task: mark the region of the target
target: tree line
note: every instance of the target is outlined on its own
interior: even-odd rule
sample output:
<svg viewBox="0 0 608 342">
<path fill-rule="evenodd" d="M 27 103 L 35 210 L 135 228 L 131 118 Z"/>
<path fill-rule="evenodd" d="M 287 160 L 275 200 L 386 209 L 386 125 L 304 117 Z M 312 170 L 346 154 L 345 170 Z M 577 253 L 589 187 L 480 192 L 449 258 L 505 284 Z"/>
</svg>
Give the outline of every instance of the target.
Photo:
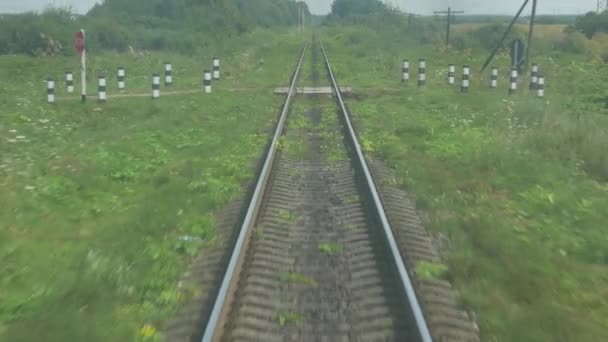
<svg viewBox="0 0 608 342">
<path fill-rule="evenodd" d="M 291 0 L 106 0 L 102 3 L 96 5 L 85 15 L 76 15 L 68 8 L 56 8 L 50 7 L 40 13 L 8 14 L 0 16 L 0 54 L 27 54 L 34 55 L 73 54 L 72 41 L 74 32 L 82 28 L 87 28 L 87 43 L 89 49 L 111 49 L 123 51 L 132 46 L 137 49 L 155 50 L 160 49 L 169 49 L 189 53 L 224 39 L 251 31 L 257 27 L 269 27 L 295 25 L 298 21 L 298 13 L 301 9 L 304 16 L 311 16 L 306 2 Z"/>
</svg>

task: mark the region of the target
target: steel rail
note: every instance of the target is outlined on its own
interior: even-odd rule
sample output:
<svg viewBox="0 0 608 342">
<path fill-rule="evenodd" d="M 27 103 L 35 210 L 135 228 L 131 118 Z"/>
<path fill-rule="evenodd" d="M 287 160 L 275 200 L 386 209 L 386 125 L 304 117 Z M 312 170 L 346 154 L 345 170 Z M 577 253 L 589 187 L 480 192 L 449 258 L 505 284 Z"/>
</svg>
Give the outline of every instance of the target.
<svg viewBox="0 0 608 342">
<path fill-rule="evenodd" d="M 401 255 L 381 199 L 363 153 L 355 131 L 351 122 L 350 117 L 342 97 L 338 84 L 334 75 L 325 49 L 321 41 L 320 44 L 324 57 L 326 67 L 329 74 L 337 101 L 340 107 L 350 140 L 354 148 L 357 157 L 356 161 L 363 171 L 365 182 L 372 197 L 374 206 L 378 216 L 387 240 L 393 260 L 397 269 L 401 283 L 406 294 L 421 338 L 423 342 L 432 342 L 432 338 L 421 307 L 417 298 L 412 282 Z"/>
<path fill-rule="evenodd" d="M 297 81 L 302 65 L 306 50 L 309 44 L 306 42 L 301 55 L 291 79 L 289 90 L 267 155 L 245 217 L 239 233 L 238 237 L 219 291 L 201 341 L 204 342 L 212 342 L 218 336 L 218 331 L 223 328 L 219 326 L 226 309 L 225 305 L 232 292 L 231 289 L 234 284 L 235 279 L 237 279 L 236 274 L 242 263 L 244 248 L 247 243 L 248 237 L 255 223 L 258 211 L 261 205 L 266 187 L 278 149 L 278 142 L 283 133 L 287 117 Z"/>
</svg>

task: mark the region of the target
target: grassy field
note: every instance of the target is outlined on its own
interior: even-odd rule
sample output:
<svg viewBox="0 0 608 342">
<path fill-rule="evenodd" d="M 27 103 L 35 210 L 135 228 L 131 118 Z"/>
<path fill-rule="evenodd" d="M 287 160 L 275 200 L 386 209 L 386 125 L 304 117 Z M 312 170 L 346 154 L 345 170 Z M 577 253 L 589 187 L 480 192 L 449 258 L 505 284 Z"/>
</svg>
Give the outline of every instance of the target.
<svg viewBox="0 0 608 342">
<path fill-rule="evenodd" d="M 126 65 L 128 94 L 150 94 L 150 74 L 161 73 L 163 60 L 173 62 L 175 84 L 171 90 L 201 89 L 202 70 L 210 67 L 212 54 L 197 56 L 151 53 L 138 56 L 90 53 L 90 89 L 96 92 L 96 73 L 109 75 L 109 101 L 102 105 L 92 99 L 82 106 L 77 99 L 64 99 L 63 71 L 77 68 L 76 59 L 0 56 L 0 279 L 0 341 L 32 341 L 44 336 L 44 341 L 128 341 L 161 339 L 157 332 L 186 297 L 178 285 L 179 278 L 193 256 L 214 242 L 217 233 L 213 228 L 216 212 L 230 201 L 243 194 L 243 187 L 253 175 L 255 163 L 268 139 L 267 132 L 273 126 L 282 98 L 272 94 L 273 87 L 287 82 L 302 40 L 289 34 L 278 35 L 260 30 L 226 44 L 221 52 L 223 80 L 215 85 L 214 93 L 165 96 L 155 102 L 146 97 L 111 98 L 116 93 L 115 72 L 117 65 Z M 45 79 L 51 75 L 58 80 L 58 104 L 47 105 Z"/>
<path fill-rule="evenodd" d="M 241 195 L 276 117 L 282 98 L 272 95 L 273 86 L 285 86 L 303 40 L 293 35 L 259 31 L 223 43 L 222 48 L 196 57 L 159 52 L 135 56 L 107 53 L 91 54 L 89 89 L 95 94 L 97 73 L 109 76 L 109 102 L 80 104 L 76 98 L 64 99 L 63 71 L 78 68 L 73 58 L 0 57 L 0 273 L 0 341 L 31 341 L 44 336 L 46 341 L 111 341 L 160 340 L 158 331 L 185 298 L 177 282 L 192 256 L 215 242 L 214 216 L 224 205 Z M 541 100 L 531 96 L 523 79 L 518 96 L 507 97 L 507 55 L 501 54 L 495 64 L 501 68 L 500 90 L 488 90 L 488 73 L 478 73 L 486 52 L 470 50 L 459 52 L 417 43 L 397 27 L 378 30 L 342 26 L 320 30 L 341 86 L 355 87 L 356 96 L 347 99 L 368 157 L 382 160 L 398 174 L 400 184 L 415 195 L 430 231 L 451 241 L 443 250 L 450 279 L 463 296 L 463 304 L 475 313 L 485 341 L 608 341 L 608 235 L 606 228 L 608 197 L 608 111 L 604 109 L 608 68 L 587 55 L 553 53 L 535 57 L 547 79 L 547 97 Z M 173 62 L 175 83 L 171 90 L 200 89 L 203 69 L 210 68 L 212 55 L 221 56 L 223 80 L 216 85 L 212 96 L 199 93 L 165 96 L 156 102 L 144 97 L 111 98 L 116 92 L 115 70 L 120 64 L 127 67 L 127 94 L 149 94 L 151 73 L 161 73 L 164 60 Z M 446 85 L 447 63 L 472 64 L 472 89 L 466 96 Z M 428 86 L 423 89 L 400 83 L 400 59 L 410 58 L 414 80 L 417 59 L 428 58 Z M 45 104 L 45 78 L 57 78 L 59 102 L 55 105 Z M 552 25 L 547 34 L 556 33 Z"/>
<path fill-rule="evenodd" d="M 480 51 L 455 52 L 414 43 L 404 34 L 388 29 L 384 32 L 355 28 L 343 28 L 339 30 L 326 30 L 324 36 L 340 85 L 356 87 L 357 98 L 348 101 L 368 157 L 380 159 L 397 172 L 400 184 L 415 195 L 428 227 L 437 236 L 447 237 L 450 242 L 444 249 L 450 279 L 462 295 L 465 306 L 476 313 L 484 341 L 608 341 L 608 234 L 606 230 L 608 197 L 608 157 L 604 151 L 608 140 L 608 111 L 603 107 L 608 66 L 587 61 L 586 56 L 561 54 L 558 58 L 539 55 L 535 57 L 547 79 L 547 97 L 541 101 L 528 92 L 527 78 L 521 82 L 518 96 L 507 96 L 507 58 L 503 55 L 494 63 L 501 68 L 500 90 L 488 90 L 489 73 L 480 74 L 479 70 L 487 53 Z M 416 77 L 417 59 L 427 57 L 428 87 L 419 90 L 413 81 L 406 85 L 400 84 L 400 59 L 409 58 L 412 63 L 412 78 Z M 460 94 L 460 86 L 449 87 L 446 83 L 448 62 L 458 65 L 458 81 L 463 63 L 472 65 L 472 86 L 469 95 Z"/>
</svg>

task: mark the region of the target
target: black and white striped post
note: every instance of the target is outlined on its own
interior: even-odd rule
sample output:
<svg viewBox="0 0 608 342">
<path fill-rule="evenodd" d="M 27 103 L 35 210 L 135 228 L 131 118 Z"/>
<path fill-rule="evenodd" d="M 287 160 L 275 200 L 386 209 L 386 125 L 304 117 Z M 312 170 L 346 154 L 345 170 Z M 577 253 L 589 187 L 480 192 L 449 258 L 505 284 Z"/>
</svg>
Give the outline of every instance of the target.
<svg viewBox="0 0 608 342">
<path fill-rule="evenodd" d="M 537 92 L 537 96 L 540 98 L 544 98 L 545 94 L 545 79 L 544 75 L 540 74 L 538 76 Z"/>
<path fill-rule="evenodd" d="M 448 69 L 448 85 L 454 85 L 455 83 L 455 76 L 456 72 L 455 65 L 453 64 L 449 64 Z"/>
<path fill-rule="evenodd" d="M 533 91 L 537 89 L 538 79 L 539 71 L 539 67 L 535 62 L 532 66 L 531 71 L 531 76 L 529 88 Z"/>
<path fill-rule="evenodd" d="M 121 66 L 117 69 L 117 73 L 118 87 L 119 91 L 124 91 L 125 87 L 125 81 L 126 73 L 125 68 Z"/>
<path fill-rule="evenodd" d="M 211 81 L 212 83 L 212 75 L 210 71 L 209 70 L 205 70 L 204 73 L 204 83 L 203 81 L 204 87 L 204 92 L 208 94 L 212 92 Z"/>
<path fill-rule="evenodd" d="M 68 94 L 72 94 L 74 91 L 74 81 L 73 74 L 71 71 L 67 71 L 65 74 L 65 79 L 67 92 Z"/>
<path fill-rule="evenodd" d="M 422 87 L 426 85 L 426 59 L 420 59 L 419 62 L 419 66 L 418 85 L 420 87 Z"/>
<path fill-rule="evenodd" d="M 470 66 L 468 65 L 464 65 L 463 68 L 462 82 L 461 89 L 461 93 L 467 93 L 469 92 L 470 80 Z"/>
<path fill-rule="evenodd" d="M 165 62 L 164 64 L 165 70 L 165 74 L 164 72 L 165 78 L 164 82 L 165 86 L 171 86 L 173 82 L 172 73 L 172 64 L 169 62 Z"/>
<path fill-rule="evenodd" d="M 98 101 L 101 102 L 106 102 L 107 100 L 107 85 L 105 76 L 99 76 L 98 81 Z"/>
<path fill-rule="evenodd" d="M 496 89 L 498 85 L 498 78 L 499 72 L 497 67 L 492 67 L 491 71 L 490 80 L 490 88 L 492 89 Z"/>
<path fill-rule="evenodd" d="M 517 90 L 517 86 L 518 70 L 515 68 L 514 67 L 511 71 L 510 78 L 509 95 L 513 95 L 515 94 Z"/>
<path fill-rule="evenodd" d="M 46 84 L 47 82 L 47 103 L 51 104 L 55 103 L 55 83 L 54 79 L 50 78 L 48 78 Z"/>
<path fill-rule="evenodd" d="M 409 60 L 405 59 L 404 59 L 402 63 L 402 83 L 405 83 L 409 81 L 410 77 L 409 71 L 410 67 Z"/>
<path fill-rule="evenodd" d="M 160 96 L 160 76 L 157 74 L 153 74 L 152 79 L 152 99 L 158 99 Z"/>
<path fill-rule="evenodd" d="M 214 57 L 213 60 L 213 79 L 216 80 L 220 80 L 220 60 L 218 57 Z"/>
</svg>

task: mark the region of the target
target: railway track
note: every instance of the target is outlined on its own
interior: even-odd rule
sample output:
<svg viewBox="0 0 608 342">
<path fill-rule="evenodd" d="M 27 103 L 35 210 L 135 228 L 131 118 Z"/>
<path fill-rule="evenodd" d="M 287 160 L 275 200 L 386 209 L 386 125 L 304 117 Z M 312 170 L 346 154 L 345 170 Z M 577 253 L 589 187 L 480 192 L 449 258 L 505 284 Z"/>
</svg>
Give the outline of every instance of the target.
<svg viewBox="0 0 608 342">
<path fill-rule="evenodd" d="M 456 297 L 448 283 L 443 281 L 420 281 L 412 278 L 413 272 L 408 272 L 418 260 L 436 261 L 430 241 L 421 227 L 411 227 L 412 222 L 416 223 L 415 210 L 398 200 L 401 195 L 397 190 L 387 189 L 388 198 L 383 198 L 372 175 L 382 175 L 386 172 L 377 166 L 370 167 L 364 157 L 323 44 L 314 40 L 312 44 L 306 44 L 296 66 L 274 136 L 234 245 L 234 250 L 225 264 L 225 272 L 212 307 L 202 318 L 206 322 L 202 341 L 467 341 L 478 341 L 478 333 L 467 314 L 459 309 Z M 294 94 L 304 63 L 310 63 L 310 80 L 315 87 L 330 81 L 335 96 L 316 95 L 295 99 Z M 383 200 L 397 212 L 386 214 Z M 422 303 L 416 292 L 425 294 Z M 320 74 L 327 74 L 327 80 L 320 79 Z M 390 227 L 393 220 L 399 227 Z M 310 49 L 310 59 L 304 59 Z M 402 251 L 406 245 L 411 251 Z M 218 276 L 206 278 L 219 280 Z"/>
</svg>

